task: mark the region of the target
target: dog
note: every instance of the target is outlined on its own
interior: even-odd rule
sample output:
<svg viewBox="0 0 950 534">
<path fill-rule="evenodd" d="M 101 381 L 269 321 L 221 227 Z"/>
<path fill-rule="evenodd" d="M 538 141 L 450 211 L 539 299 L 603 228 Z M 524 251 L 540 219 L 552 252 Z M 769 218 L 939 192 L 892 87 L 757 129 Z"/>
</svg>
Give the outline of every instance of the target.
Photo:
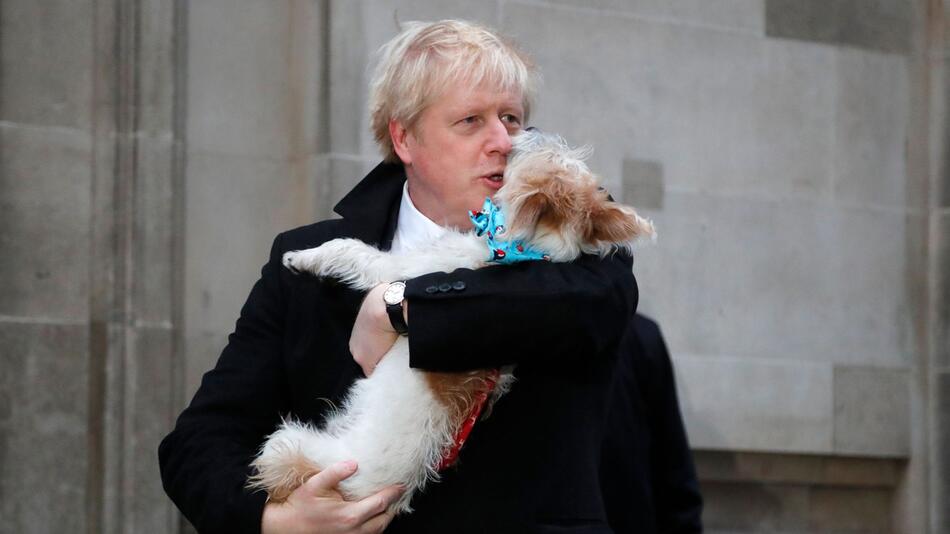
<svg viewBox="0 0 950 534">
<path fill-rule="evenodd" d="M 571 148 L 560 137 L 531 130 L 515 136 L 502 184 L 494 199 L 487 199 L 482 210 L 470 214 L 477 229 L 468 232 L 450 231 L 434 243 L 409 255 L 395 256 L 354 239 L 334 239 L 312 249 L 285 253 L 282 264 L 294 271 L 335 278 L 357 290 L 368 290 L 382 283 L 404 280 L 433 272 L 487 266 L 493 263 L 526 260 L 568 262 L 583 254 L 608 255 L 620 249 L 630 252 L 635 241 L 656 236 L 651 222 L 639 216 L 634 209 L 612 201 L 585 164 L 588 150 Z M 428 372 L 409 368 L 408 339 L 401 336 L 369 377 L 356 381 L 341 408 L 329 416 L 322 428 L 287 420 L 269 437 L 252 463 L 254 473 L 248 481 L 249 488 L 266 490 L 271 500 L 282 501 L 308 478 L 335 462 L 352 459 L 358 461 L 359 470 L 338 485 L 346 499 L 361 499 L 395 483 L 406 489 L 390 509 L 397 513 L 411 512 L 411 496 L 429 481 L 439 480 L 439 470 L 452 463 L 474 421 L 507 391 L 514 379 L 510 369 L 481 370 L 459 373 Z"/>
</svg>

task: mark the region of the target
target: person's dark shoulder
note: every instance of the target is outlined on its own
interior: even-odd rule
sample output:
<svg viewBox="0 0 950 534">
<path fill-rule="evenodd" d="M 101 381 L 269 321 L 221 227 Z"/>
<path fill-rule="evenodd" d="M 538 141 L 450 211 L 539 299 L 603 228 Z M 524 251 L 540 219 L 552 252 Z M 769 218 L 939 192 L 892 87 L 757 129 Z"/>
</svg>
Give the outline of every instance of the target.
<svg viewBox="0 0 950 534">
<path fill-rule="evenodd" d="M 277 238 L 281 252 L 309 249 L 333 239 L 350 235 L 352 231 L 348 222 L 344 219 L 328 219 L 282 232 Z"/>
<path fill-rule="evenodd" d="M 659 326 L 654 320 L 639 313 L 636 313 L 633 320 L 633 332 L 637 341 L 641 347 L 642 356 L 648 359 L 668 358 L 668 352 Z"/>
</svg>

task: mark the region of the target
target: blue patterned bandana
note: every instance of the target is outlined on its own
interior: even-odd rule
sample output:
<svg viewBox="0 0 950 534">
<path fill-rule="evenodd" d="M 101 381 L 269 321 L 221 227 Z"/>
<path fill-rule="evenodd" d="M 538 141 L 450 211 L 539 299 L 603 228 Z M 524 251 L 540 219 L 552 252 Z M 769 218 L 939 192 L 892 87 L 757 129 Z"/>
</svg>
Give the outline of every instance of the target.
<svg viewBox="0 0 950 534">
<path fill-rule="evenodd" d="M 496 236 L 502 235 L 506 232 L 504 215 L 500 208 L 493 203 L 490 198 L 486 198 L 481 211 L 470 211 L 470 217 L 475 228 L 477 236 L 487 235 L 487 243 L 491 256 L 490 261 L 503 264 L 508 264 L 522 261 L 539 260 L 550 260 L 548 255 L 530 248 L 519 241 L 503 241 L 496 238 Z"/>
</svg>

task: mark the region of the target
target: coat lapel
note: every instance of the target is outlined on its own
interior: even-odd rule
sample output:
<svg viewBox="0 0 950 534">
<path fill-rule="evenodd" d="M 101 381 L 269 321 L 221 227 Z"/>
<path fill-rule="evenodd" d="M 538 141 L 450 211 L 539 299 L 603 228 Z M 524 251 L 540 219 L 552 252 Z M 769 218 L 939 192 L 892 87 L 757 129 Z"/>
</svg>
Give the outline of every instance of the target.
<svg viewBox="0 0 950 534">
<path fill-rule="evenodd" d="M 383 162 L 378 165 L 334 207 L 334 211 L 346 220 L 352 230 L 353 237 L 377 246 L 382 250 L 390 250 L 395 230 L 403 187 L 406 177 L 403 165 L 399 163 L 391 163 Z"/>
</svg>

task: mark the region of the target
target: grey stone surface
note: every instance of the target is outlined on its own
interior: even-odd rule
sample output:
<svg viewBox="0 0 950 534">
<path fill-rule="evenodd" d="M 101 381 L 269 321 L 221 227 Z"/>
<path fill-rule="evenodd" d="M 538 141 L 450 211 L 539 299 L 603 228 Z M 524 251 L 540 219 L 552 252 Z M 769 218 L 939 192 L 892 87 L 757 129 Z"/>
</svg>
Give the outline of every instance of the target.
<svg viewBox="0 0 950 534">
<path fill-rule="evenodd" d="M 836 366 L 834 370 L 834 451 L 841 454 L 873 455 L 906 457 L 910 450 L 910 420 L 909 375 L 907 371 L 869 367 Z"/>
<path fill-rule="evenodd" d="M 831 190 L 834 129 L 835 51 L 827 47 L 804 43 L 760 39 L 753 36 L 685 26 L 673 26 L 591 12 L 566 11 L 535 5 L 507 4 L 504 26 L 535 54 L 545 80 L 534 125 L 563 134 L 571 143 L 594 145 L 591 168 L 606 177 L 609 189 L 618 187 L 624 158 L 658 161 L 663 167 L 667 191 L 686 189 L 761 196 L 827 197 Z"/>
<path fill-rule="evenodd" d="M 804 533 L 858 533 L 867 534 L 891 532 L 892 517 L 890 504 L 893 494 L 891 490 L 882 488 L 859 488 L 794 484 L 754 483 L 730 483 L 701 481 L 705 503 L 704 526 L 711 532 Z"/>
<path fill-rule="evenodd" d="M 160 479 L 157 475 L 155 455 L 160 441 L 171 429 L 179 409 L 178 399 L 174 395 L 174 385 L 171 374 L 175 332 L 169 328 L 154 328 L 144 327 L 131 330 L 131 353 L 126 370 L 126 420 L 124 449 L 130 464 L 125 471 L 127 487 L 131 488 L 131 494 L 124 498 L 126 531 L 141 532 L 171 532 L 177 520 L 177 511 L 163 491 Z"/>
<path fill-rule="evenodd" d="M 135 273 L 133 280 L 133 298 L 136 319 L 151 322 L 171 321 L 173 301 L 172 290 L 172 279 L 174 271 L 175 219 L 173 196 L 183 192 L 175 190 L 171 179 L 172 153 L 173 146 L 170 136 L 156 137 L 141 137 L 138 142 L 138 181 L 136 191 L 132 245 L 132 268 Z"/>
<path fill-rule="evenodd" d="M 905 288 L 905 216 L 898 212 L 837 208 L 831 204 L 680 193 L 667 190 L 663 211 L 642 210 L 656 222 L 659 236 L 657 244 L 637 251 L 634 270 L 640 284 L 640 309 L 662 323 L 673 354 L 714 354 L 901 367 L 908 363 L 912 331 Z"/>
<path fill-rule="evenodd" d="M 808 532 L 843 532 L 878 533 L 882 534 L 891 532 L 892 521 L 891 514 L 891 492 L 883 489 L 866 489 L 856 490 L 848 488 L 824 488 L 818 487 L 810 490 Z"/>
<path fill-rule="evenodd" d="M 950 448 L 950 369 L 933 373 L 932 384 L 934 391 L 933 397 L 934 422 L 933 426 L 934 436 L 934 450 L 931 456 L 933 463 L 932 468 L 934 475 L 933 499 L 935 515 L 933 519 L 934 523 L 944 530 L 938 530 L 941 534 L 950 529 L 950 511 L 939 503 L 946 503 L 950 497 L 950 458 L 947 453 Z"/>
<path fill-rule="evenodd" d="M 292 147 L 290 125 L 294 122 L 287 54 L 291 44 L 290 28 L 291 18 L 290 0 L 276 0 L 264 3 L 253 0 L 209 0 L 189 4 L 187 100 L 187 137 L 190 148 L 236 155 L 287 158 Z"/>
<path fill-rule="evenodd" d="M 3 122 L 0 126 L 0 141 L 3 156 L 0 162 L 0 249 L 0 315 L 26 316 L 59 319 L 82 320 L 88 316 L 88 287 L 91 144 L 88 134 L 75 129 L 23 126 Z"/>
<path fill-rule="evenodd" d="M 706 356 L 674 356 L 679 399 L 692 447 L 703 449 L 815 453 L 832 453 L 833 422 L 832 371 L 830 364 Z"/>
<path fill-rule="evenodd" d="M 933 294 L 935 314 L 933 320 L 934 346 L 934 363 L 937 368 L 945 370 L 950 369 L 950 209 L 945 209 L 934 214 L 936 225 L 936 242 L 932 251 L 936 258 L 935 265 L 935 290 Z"/>
<path fill-rule="evenodd" d="M 815 41 L 832 44 L 853 46 L 894 53 L 908 53 L 912 50 L 913 21 L 913 3 L 909 0 L 765 0 L 765 26 L 767 36 Z"/>
<path fill-rule="evenodd" d="M 637 208 L 659 210 L 663 208 L 664 183 L 662 165 L 653 161 L 629 159 L 623 159 L 622 168 L 622 185 L 620 198 L 624 203 L 633 205 Z"/>
<path fill-rule="evenodd" d="M 652 21 L 673 24 L 682 24 L 708 26 L 730 30 L 748 31 L 758 34 L 764 33 L 764 0 L 682 0 L 675 2 L 660 0 L 547 0 L 548 3 L 579 7 L 584 9 L 602 11 L 615 11 L 611 15 L 616 16 L 620 14 L 648 19 Z"/>
<path fill-rule="evenodd" d="M 761 453 L 741 451 L 718 451 L 701 450 L 693 452 L 698 476 L 701 481 L 772 483 L 831 486 L 838 485 L 853 487 L 896 487 L 903 472 L 903 464 L 900 460 L 883 458 L 862 458 L 837 456 L 798 454 Z"/>
<path fill-rule="evenodd" d="M 87 386 L 87 327 L 0 322 L 0 459 L 0 532 L 12 534 L 41 534 L 66 530 L 83 532 L 86 524 Z"/>
<path fill-rule="evenodd" d="M 701 482 L 704 500 L 704 527 L 711 530 L 723 529 L 738 532 L 803 532 L 807 530 L 808 497 L 808 489 L 804 486 L 756 484 L 736 484 L 713 482 Z"/>
<path fill-rule="evenodd" d="M 834 198 L 840 201 L 901 208 L 907 204 L 905 175 L 906 169 L 905 147 L 910 102 L 907 59 L 901 56 L 885 55 L 845 48 L 838 51 L 836 57 L 836 95 L 834 137 Z"/>
<path fill-rule="evenodd" d="M 307 193 L 307 181 L 300 181 L 293 173 L 289 163 L 263 158 L 242 157 L 197 151 L 189 153 L 187 162 L 185 264 L 185 330 L 212 331 L 226 335 L 232 329 L 239 310 L 268 256 L 273 239 L 280 232 L 312 221 L 311 195 Z M 297 210 L 298 203 L 306 208 Z"/>
<path fill-rule="evenodd" d="M 0 71 L 4 72 L 0 80 L 0 120 L 30 124 L 88 128 L 91 122 L 92 72 L 94 58 L 91 43 L 95 27 L 92 15 L 94 1 L 84 0 L 57 4 L 54 8 L 49 4 L 27 0 L 6 0 L 0 6 Z"/>
<path fill-rule="evenodd" d="M 174 77 L 178 66 L 184 71 L 184 65 L 175 65 L 175 0 L 149 0 L 138 4 L 139 35 L 138 54 L 136 58 L 136 68 L 138 79 L 138 111 L 136 128 L 140 131 L 153 135 L 170 134 L 173 127 L 175 107 Z"/>
</svg>

